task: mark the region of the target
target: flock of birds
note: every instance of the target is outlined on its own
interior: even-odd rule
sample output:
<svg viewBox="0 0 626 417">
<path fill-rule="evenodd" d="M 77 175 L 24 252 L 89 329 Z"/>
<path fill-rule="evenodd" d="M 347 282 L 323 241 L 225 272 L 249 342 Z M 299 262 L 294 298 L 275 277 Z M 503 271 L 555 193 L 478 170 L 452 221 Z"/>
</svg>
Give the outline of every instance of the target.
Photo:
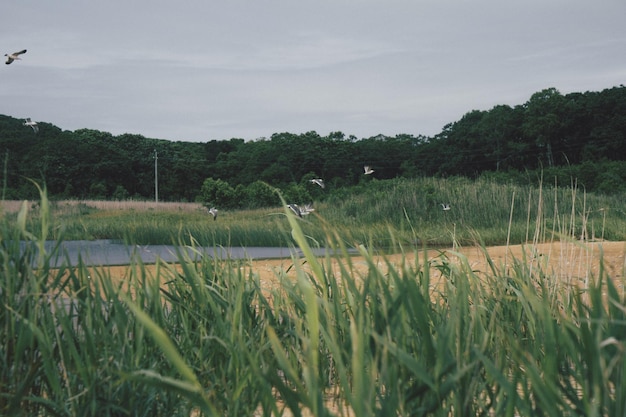
<svg viewBox="0 0 626 417">
<path fill-rule="evenodd" d="M 5 64 L 9 65 L 12 63 L 17 60 L 21 60 L 20 55 L 24 54 L 28 51 L 26 49 L 19 51 L 8 54 L 4 54 L 5 58 L 7 56 Z M 24 126 L 28 126 L 32 128 L 35 134 L 39 132 L 39 128 L 36 122 L 32 121 L 31 118 L 26 118 L 23 124 Z"/>
<path fill-rule="evenodd" d="M 302 218 L 306 216 L 315 211 L 311 202 L 302 206 L 295 204 L 288 204 L 287 206 L 297 217 Z M 309 180 L 310 183 L 317 185 L 323 189 L 325 188 L 325 184 L 322 178 L 314 178 Z M 213 217 L 214 221 L 217 220 L 217 216 L 218 212 L 217 208 L 211 207 L 208 211 Z M 366 165 L 364 168 L 364 175 L 370 175 L 375 172 L 371 167 Z M 447 211 L 451 210 L 450 204 L 441 203 L 442 209 L 443 211 Z"/>
</svg>

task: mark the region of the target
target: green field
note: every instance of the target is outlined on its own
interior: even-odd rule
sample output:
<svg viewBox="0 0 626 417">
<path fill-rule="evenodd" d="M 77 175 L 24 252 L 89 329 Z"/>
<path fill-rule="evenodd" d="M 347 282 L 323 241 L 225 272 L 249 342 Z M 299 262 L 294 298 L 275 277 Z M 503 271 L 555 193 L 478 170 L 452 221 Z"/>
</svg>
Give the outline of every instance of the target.
<svg viewBox="0 0 626 417">
<path fill-rule="evenodd" d="M 615 283 L 602 267 L 585 288 L 569 287 L 543 267 L 530 268 L 523 258 L 506 266 L 493 263 L 488 274 L 475 272 L 463 256 L 426 258 L 421 249 L 442 245 L 536 242 L 585 238 L 625 240 L 624 197 L 604 197 L 555 188 L 522 188 L 459 180 L 380 180 L 315 203 L 316 211 L 303 219 L 295 218 L 282 202 L 277 208 L 250 212 L 222 212 L 215 223 L 201 207 L 109 209 L 83 203 L 48 202 L 44 191 L 39 202 L 23 204 L 15 214 L 5 210 L 0 227 L 0 327 L 0 416 L 270 416 L 289 411 L 290 415 L 421 416 L 626 416 L 626 313 L 623 282 Z M 110 238 L 137 243 L 298 246 L 304 253 L 307 271 L 294 261 L 296 281 L 277 276 L 277 288 L 262 288 L 258 274 L 241 262 L 179 257 L 181 271 L 160 263 L 153 275 L 140 263 L 130 265 L 125 282 L 114 282 L 105 268 L 70 267 L 52 270 L 50 260 L 59 254 L 41 250 L 46 239 Z M 415 261 L 391 265 L 384 273 L 371 254 L 380 248 L 397 253 L 416 253 Z M 333 273 L 331 258 L 315 259 L 309 248 L 320 245 L 337 249 L 346 266 Z M 355 271 L 346 249 L 357 249 L 368 264 L 367 273 Z M 435 286 L 431 274 L 433 267 L 444 281 Z M 452 209 L 444 212 L 438 204 L 451 203 Z M 20 241 L 32 243 L 23 252 Z"/>
</svg>

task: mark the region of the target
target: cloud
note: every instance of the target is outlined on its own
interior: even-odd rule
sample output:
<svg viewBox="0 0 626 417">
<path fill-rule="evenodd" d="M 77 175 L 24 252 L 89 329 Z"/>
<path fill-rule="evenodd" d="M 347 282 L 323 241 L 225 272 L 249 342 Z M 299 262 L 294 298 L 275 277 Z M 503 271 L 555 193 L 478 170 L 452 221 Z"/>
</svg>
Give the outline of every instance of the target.
<svg viewBox="0 0 626 417">
<path fill-rule="evenodd" d="M 29 48 L 25 60 L 2 70 L 0 113 L 32 117 L 68 129 L 87 127 L 118 134 L 127 132 L 175 140 L 241 137 L 251 139 L 277 132 L 338 131 L 362 137 L 407 133 L 433 135 L 471 109 L 486 110 L 497 104 L 521 104 L 535 92 L 551 86 L 564 92 L 608 88 L 624 82 L 626 67 L 622 58 L 626 36 L 622 36 L 626 2 L 610 0 L 591 5 L 587 0 L 506 2 L 487 0 L 464 2 L 448 0 L 327 0 L 295 2 L 287 0 L 208 2 L 193 0 L 182 4 L 160 0 L 149 1 L 84 3 L 78 0 L 50 3 L 25 0 L 4 5 L 4 15 L 21 17 L 6 20 L 0 28 L 0 37 L 8 49 Z"/>
</svg>

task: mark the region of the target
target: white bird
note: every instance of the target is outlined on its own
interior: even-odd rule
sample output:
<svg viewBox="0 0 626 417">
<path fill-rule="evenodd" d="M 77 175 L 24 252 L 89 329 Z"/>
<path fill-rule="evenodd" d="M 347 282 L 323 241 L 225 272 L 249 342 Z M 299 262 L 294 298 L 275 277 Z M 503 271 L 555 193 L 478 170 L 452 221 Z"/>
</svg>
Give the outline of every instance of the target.
<svg viewBox="0 0 626 417">
<path fill-rule="evenodd" d="M 445 211 L 447 211 L 451 209 L 450 204 L 447 204 L 441 203 L 442 209 Z"/>
<path fill-rule="evenodd" d="M 312 204 L 308 203 L 310 204 L 305 204 L 304 208 L 300 208 L 300 211 L 302 216 L 307 215 L 314 211 L 316 211 L 315 210 L 312 205 Z"/>
<path fill-rule="evenodd" d="M 22 124 L 25 126 L 29 126 L 33 129 L 34 133 L 38 133 L 39 128 L 38 127 L 37 123 L 33 121 L 31 121 L 31 118 L 26 118 L 24 123 Z"/>
<path fill-rule="evenodd" d="M 12 63 L 15 60 L 21 60 L 21 58 L 19 58 L 19 55 L 26 53 L 27 51 L 25 48 L 24 50 L 8 54 L 3 55 L 7 57 L 6 65 L 7 64 L 8 65 Z"/>
<path fill-rule="evenodd" d="M 217 220 L 218 210 L 214 207 L 213 207 L 209 209 L 209 215 L 210 213 L 213 217 L 215 222 L 216 218 Z"/>
<path fill-rule="evenodd" d="M 375 171 L 371 169 L 370 166 L 364 166 L 364 175 L 368 175 L 373 173 Z"/>
<path fill-rule="evenodd" d="M 323 189 L 324 187 L 325 189 L 325 183 L 324 185 L 323 179 L 317 178 L 309 180 L 310 182 L 319 186 Z"/>
<path fill-rule="evenodd" d="M 302 213 L 298 205 L 294 204 L 290 204 L 287 206 L 291 209 L 294 214 L 301 218 L 302 218 Z"/>
</svg>

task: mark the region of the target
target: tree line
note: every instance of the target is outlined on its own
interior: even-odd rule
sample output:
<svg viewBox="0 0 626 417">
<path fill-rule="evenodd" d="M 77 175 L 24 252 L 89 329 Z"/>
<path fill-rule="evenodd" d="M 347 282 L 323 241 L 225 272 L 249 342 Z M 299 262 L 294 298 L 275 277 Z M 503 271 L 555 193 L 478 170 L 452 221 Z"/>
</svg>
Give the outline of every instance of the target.
<svg viewBox="0 0 626 417">
<path fill-rule="evenodd" d="M 408 134 L 359 138 L 337 131 L 324 136 L 313 131 L 299 134 L 279 133 L 252 141 L 235 138 L 202 142 L 186 142 L 147 138 L 136 134 L 113 135 L 102 131 L 87 129 L 64 131 L 50 123 L 40 122 L 38 134 L 23 124 L 23 120 L 0 114 L 0 151 L 3 158 L 3 198 L 8 199 L 36 198 L 36 191 L 29 179 L 45 184 L 51 198 L 133 199 L 153 199 L 155 195 L 155 157 L 159 199 L 171 201 L 206 201 L 219 190 L 229 205 L 252 207 L 268 198 L 258 183 L 263 182 L 286 190 L 297 198 L 313 198 L 321 191 L 308 182 L 311 178 L 322 177 L 330 189 L 356 185 L 371 178 L 363 176 L 363 165 L 370 165 L 375 171 L 374 180 L 402 177 L 445 176 L 486 177 L 507 181 L 524 181 L 530 173 L 541 171 L 560 178 L 569 185 L 569 178 L 575 177 L 588 191 L 613 192 L 626 191 L 626 88 L 622 85 L 596 92 L 562 94 L 553 87 L 533 94 L 527 102 L 516 106 L 498 105 L 487 111 L 472 110 L 457 121 L 444 126 L 440 133 L 431 137 Z"/>
</svg>

